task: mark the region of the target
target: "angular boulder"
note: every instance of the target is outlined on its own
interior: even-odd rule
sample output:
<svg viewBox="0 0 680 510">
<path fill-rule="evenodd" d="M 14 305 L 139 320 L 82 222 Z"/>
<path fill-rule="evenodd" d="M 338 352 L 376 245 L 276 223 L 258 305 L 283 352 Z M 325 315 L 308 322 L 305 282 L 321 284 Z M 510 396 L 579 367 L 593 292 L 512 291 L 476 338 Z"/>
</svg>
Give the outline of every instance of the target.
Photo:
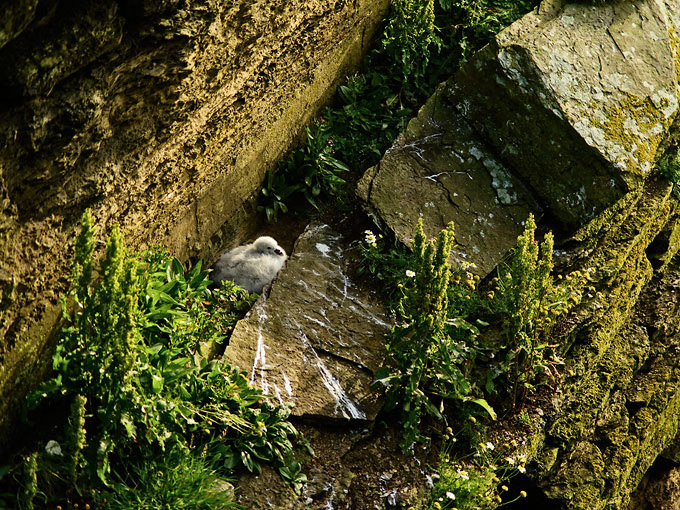
<svg viewBox="0 0 680 510">
<path fill-rule="evenodd" d="M 472 130 L 447 97 L 441 86 L 421 110 L 375 168 L 369 169 L 358 184 L 357 193 L 376 222 L 393 231 L 395 237 L 405 244 L 410 245 L 418 218 L 423 218 L 425 233 L 432 238 L 451 221 L 454 221 L 456 246 L 452 253 L 459 262 L 466 261 L 476 264 L 478 274 L 487 275 L 515 244 L 529 212 L 539 212 L 538 207 L 524 187 L 499 160 L 488 147 Z"/>
<path fill-rule="evenodd" d="M 639 2 L 607 2 L 590 6 L 557 0 L 544 2 L 539 9 L 521 19 L 499 34 L 492 43 L 474 57 L 447 85 L 447 94 L 466 119 L 523 181 L 527 183 L 563 226 L 571 228 L 581 225 L 631 190 L 637 188 L 654 167 L 654 162 L 666 148 L 670 127 L 678 114 L 680 91 L 680 3 L 676 0 L 650 0 Z"/>
<path fill-rule="evenodd" d="M 352 255 L 348 242 L 328 225 L 314 224 L 307 227 L 296 243 L 292 256 L 273 284 L 269 295 L 264 294 L 247 316 L 237 324 L 225 353 L 226 361 L 249 372 L 250 382 L 269 394 L 275 395 L 280 403 L 293 403 L 293 414 L 344 420 L 373 420 L 381 406 L 379 395 L 370 388 L 374 373 L 384 358 L 385 333 L 391 328 L 383 307 L 372 291 L 363 288 L 355 282 L 348 269 Z"/>
</svg>

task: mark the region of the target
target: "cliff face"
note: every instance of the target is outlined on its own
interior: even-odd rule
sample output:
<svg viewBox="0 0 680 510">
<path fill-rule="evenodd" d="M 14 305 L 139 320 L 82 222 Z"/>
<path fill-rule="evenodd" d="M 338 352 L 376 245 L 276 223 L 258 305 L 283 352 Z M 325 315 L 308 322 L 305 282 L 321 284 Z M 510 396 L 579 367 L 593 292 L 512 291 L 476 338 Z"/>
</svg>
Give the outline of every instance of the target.
<svg viewBox="0 0 680 510">
<path fill-rule="evenodd" d="M 564 386 L 535 418 L 529 443 L 533 479 L 557 509 L 625 508 L 631 492 L 660 454 L 678 462 L 680 418 L 680 326 L 677 294 L 680 283 L 680 206 L 670 184 L 653 170 L 655 162 L 678 138 L 680 93 L 680 6 L 677 0 L 648 0 L 592 5 L 549 1 L 501 34 L 436 93 L 380 163 L 361 179 L 359 194 L 372 214 L 405 243 L 416 218 L 423 217 L 429 236 L 454 219 L 460 258 L 471 260 L 487 275 L 514 245 L 529 210 L 569 238 L 555 257 L 568 268 L 592 268 L 602 298 L 582 307 L 564 332 Z M 388 1 L 246 0 L 227 2 L 204 0 L 109 1 L 22 0 L 5 7 L 0 36 L 0 206 L 0 417 L 0 446 L 23 394 L 48 367 L 48 339 L 60 315 L 58 297 L 66 288 L 71 242 L 81 212 L 89 206 L 103 229 L 117 222 L 132 248 L 161 242 L 182 259 L 199 257 L 210 260 L 219 248 L 244 236 L 254 194 L 268 166 L 282 155 L 340 78 L 356 65 Z M 293 270 L 275 283 L 270 299 L 240 324 L 228 355 L 264 372 L 264 345 L 289 330 L 307 342 L 302 361 L 318 368 L 258 381 L 303 402 L 302 382 L 320 389 L 323 399 L 308 398 L 302 414 L 330 419 L 371 420 L 378 408 L 367 391 L 385 327 L 354 300 L 350 280 L 326 258 L 336 255 L 335 238 L 303 239 L 291 265 L 299 274 L 303 256 L 314 254 L 312 269 L 320 274 L 333 270 L 339 279 L 314 278 L 304 294 Z M 364 499 L 366 492 L 350 466 L 357 449 L 341 469 L 334 454 L 317 478 L 337 490 Z M 269 321 L 271 335 L 262 326 L 270 306 L 299 310 L 306 322 Z M 321 313 L 317 298 L 360 314 L 357 322 L 339 314 L 305 315 L 299 300 Z M 385 500 L 386 463 L 377 456 L 372 475 L 376 501 Z M 367 358 L 355 359 L 360 350 L 352 342 L 366 333 L 374 341 Z M 353 400 L 368 402 L 366 415 L 351 413 Z M 335 335 L 334 341 L 310 333 L 317 325 Z M 350 447 L 344 437 L 333 444 L 344 456 Z M 269 359 L 292 360 L 286 343 L 278 359 L 272 350 Z M 375 329 L 361 328 L 363 319 L 376 323 Z M 253 351 L 254 339 L 262 337 L 262 349 Z M 363 448 L 361 432 L 350 442 Z M 286 505 L 295 500 L 285 488 Z"/>
<path fill-rule="evenodd" d="M 133 248 L 161 242 L 183 260 L 193 257 L 211 258 L 227 241 L 238 240 L 246 228 L 246 212 L 267 168 L 291 146 L 300 130 L 328 98 L 338 81 L 357 66 L 389 1 L 295 0 L 147 0 L 139 3 L 126 0 L 27 0 L 4 6 L 0 37 L 0 194 L 0 417 L 12 416 L 17 401 L 47 365 L 41 357 L 48 336 L 59 317 L 58 297 L 65 289 L 74 227 L 86 206 L 107 230 L 116 222 Z"/>
</svg>

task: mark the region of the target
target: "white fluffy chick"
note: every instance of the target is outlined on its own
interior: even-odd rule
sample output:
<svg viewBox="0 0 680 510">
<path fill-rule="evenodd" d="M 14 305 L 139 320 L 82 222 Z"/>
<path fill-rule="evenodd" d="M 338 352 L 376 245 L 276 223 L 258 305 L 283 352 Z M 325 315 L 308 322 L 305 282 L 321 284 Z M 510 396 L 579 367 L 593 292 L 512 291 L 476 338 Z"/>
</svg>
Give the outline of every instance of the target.
<svg viewBox="0 0 680 510">
<path fill-rule="evenodd" d="M 211 276 L 212 280 L 217 283 L 223 280 L 230 280 L 249 291 L 261 294 L 265 286 L 271 282 L 284 264 L 287 258 L 285 251 L 279 246 L 276 240 L 268 236 L 263 236 L 256 239 L 253 243 L 237 247 L 221 255 L 217 262 L 213 265 L 214 270 Z"/>
</svg>

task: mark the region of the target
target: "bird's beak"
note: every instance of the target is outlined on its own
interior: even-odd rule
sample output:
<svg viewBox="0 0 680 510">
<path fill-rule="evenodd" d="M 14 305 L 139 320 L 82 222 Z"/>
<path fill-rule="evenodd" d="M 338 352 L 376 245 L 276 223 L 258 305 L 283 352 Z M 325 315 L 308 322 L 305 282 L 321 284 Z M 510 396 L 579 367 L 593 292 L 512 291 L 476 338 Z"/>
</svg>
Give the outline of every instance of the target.
<svg viewBox="0 0 680 510">
<path fill-rule="evenodd" d="M 274 251 L 274 253 L 280 256 L 283 256 L 284 254 L 284 253 L 280 248 L 276 248 Z"/>
</svg>

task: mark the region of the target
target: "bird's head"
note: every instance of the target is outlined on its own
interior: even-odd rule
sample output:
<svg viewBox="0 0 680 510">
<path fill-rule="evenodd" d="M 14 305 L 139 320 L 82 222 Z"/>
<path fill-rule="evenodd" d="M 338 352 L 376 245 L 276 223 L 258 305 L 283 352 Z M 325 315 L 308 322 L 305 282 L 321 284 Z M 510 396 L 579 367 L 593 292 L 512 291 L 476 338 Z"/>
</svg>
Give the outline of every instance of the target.
<svg viewBox="0 0 680 510">
<path fill-rule="evenodd" d="M 259 252 L 265 254 L 269 254 L 277 256 L 286 257 L 286 252 L 280 247 L 275 239 L 271 237 L 267 236 L 262 236 L 257 239 L 253 244 L 254 248 Z"/>
</svg>

